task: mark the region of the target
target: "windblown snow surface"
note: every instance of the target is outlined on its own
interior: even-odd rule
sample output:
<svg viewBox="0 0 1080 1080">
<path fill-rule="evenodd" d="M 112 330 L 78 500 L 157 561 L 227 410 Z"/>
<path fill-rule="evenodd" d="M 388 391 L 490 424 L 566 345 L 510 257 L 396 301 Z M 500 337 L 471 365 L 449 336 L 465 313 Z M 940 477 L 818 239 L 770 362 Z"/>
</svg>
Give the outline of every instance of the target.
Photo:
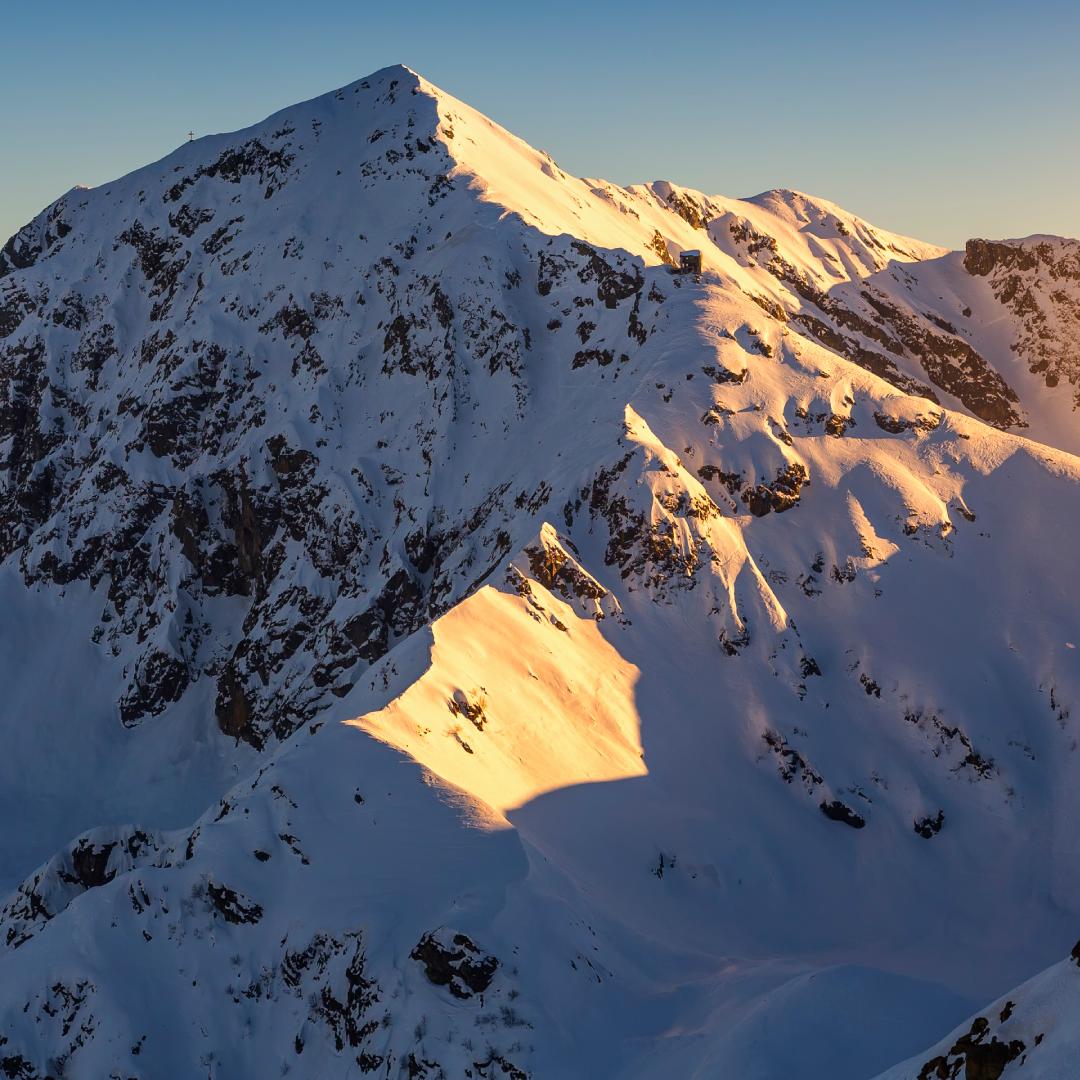
<svg viewBox="0 0 1080 1080">
<path fill-rule="evenodd" d="M 278 114 L 246 131 L 201 139 L 108 186 L 72 190 L 11 239 L 0 253 L 0 810 L 0 1074 L 9 1078 L 521 1077 L 966 1078 L 1080 1076 L 1080 968 L 1068 955 L 1080 932 L 1079 759 L 1080 243 L 1053 238 L 971 243 L 954 253 L 884 232 L 822 200 L 783 190 L 740 201 L 659 183 L 627 188 L 566 175 L 552 160 L 400 66 Z M 672 270 L 685 249 L 703 252 L 700 276 Z"/>
</svg>

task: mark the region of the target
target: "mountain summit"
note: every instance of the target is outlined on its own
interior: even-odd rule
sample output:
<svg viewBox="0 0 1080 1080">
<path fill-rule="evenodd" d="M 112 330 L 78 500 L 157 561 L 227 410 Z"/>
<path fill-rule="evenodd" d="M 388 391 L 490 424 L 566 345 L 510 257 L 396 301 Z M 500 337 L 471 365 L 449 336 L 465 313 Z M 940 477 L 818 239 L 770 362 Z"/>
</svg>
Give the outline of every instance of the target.
<svg viewBox="0 0 1080 1080">
<path fill-rule="evenodd" d="M 231 135 L 209 136 L 107 186 L 70 191 L 7 242 L 0 257 L 0 684 L 5 686 L 0 804 L 13 828 L 0 841 L 0 1073 L 29 1080 L 50 1076 L 781 1077 L 926 1076 L 976 1060 L 999 1034 L 970 1020 L 980 1006 L 1066 955 L 1080 928 L 1071 839 L 1076 813 L 1077 590 L 1080 243 L 1057 238 L 972 242 L 956 253 L 883 231 L 823 200 L 785 190 L 737 200 L 658 182 L 628 188 L 567 175 L 554 161 L 404 67 L 392 67 Z M 1080 1040 L 1047 1025 L 998 1039 L 1025 1043 L 1003 1066 L 1075 1060 Z M 1026 1024 L 1040 1025 L 1064 964 L 1037 980 Z M 701 252 L 700 273 L 677 272 L 686 251 Z"/>
</svg>

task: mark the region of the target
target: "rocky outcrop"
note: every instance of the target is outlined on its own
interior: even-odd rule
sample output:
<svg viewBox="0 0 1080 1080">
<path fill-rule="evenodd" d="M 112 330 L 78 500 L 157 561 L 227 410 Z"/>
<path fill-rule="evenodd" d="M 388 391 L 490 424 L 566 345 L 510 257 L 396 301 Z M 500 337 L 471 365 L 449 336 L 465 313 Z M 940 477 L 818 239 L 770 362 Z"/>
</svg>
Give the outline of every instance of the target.
<svg viewBox="0 0 1080 1080">
<path fill-rule="evenodd" d="M 107 827 L 96 829 L 80 838 L 68 849 L 57 854 L 20 885 L 0 909 L 0 944 L 8 949 L 16 949 L 25 943 L 85 892 L 109 884 L 117 877 L 138 868 L 162 865 L 169 859 L 168 848 L 159 834 L 131 827 L 121 829 Z"/>
<path fill-rule="evenodd" d="M 997 242 L 979 239 L 969 241 L 965 249 L 964 267 L 972 276 L 985 278 L 995 298 L 1013 317 L 1016 337 L 1011 347 L 1026 363 L 1031 373 L 1039 376 L 1050 390 L 1062 385 L 1071 393 L 1073 409 L 1080 408 L 1080 367 L 1075 346 L 1076 335 L 1080 332 L 1080 241 L 1055 238 L 1034 238 L 1023 241 Z"/>
<path fill-rule="evenodd" d="M 825 800 L 820 804 L 820 811 L 830 820 L 845 824 L 855 829 L 862 829 L 866 823 L 865 818 L 842 801 L 837 799 Z"/>
<path fill-rule="evenodd" d="M 454 997 L 465 1000 L 488 989 L 499 966 L 497 958 L 485 954 L 466 934 L 441 931 L 435 934 L 425 934 L 411 952 L 411 958 L 421 964 L 428 979 L 436 986 L 445 986 Z"/>
</svg>

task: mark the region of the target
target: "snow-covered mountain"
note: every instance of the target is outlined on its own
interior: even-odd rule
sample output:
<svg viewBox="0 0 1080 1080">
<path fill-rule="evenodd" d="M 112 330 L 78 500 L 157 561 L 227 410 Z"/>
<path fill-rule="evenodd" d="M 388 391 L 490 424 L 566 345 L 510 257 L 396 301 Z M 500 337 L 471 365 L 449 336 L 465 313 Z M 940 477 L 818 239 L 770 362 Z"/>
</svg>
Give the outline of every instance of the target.
<svg viewBox="0 0 1080 1080">
<path fill-rule="evenodd" d="M 905 1060 L 931 1061 L 913 1056 L 1067 951 L 1080 933 L 1076 720 L 1079 451 L 1080 244 L 1067 240 L 982 241 L 954 253 L 881 231 L 825 201 L 783 190 L 740 201 L 659 183 L 628 188 L 580 178 L 401 66 L 284 111 L 243 132 L 202 139 L 106 187 L 72 190 L 11 239 L 0 254 L 0 724 L 0 805 L 9 824 L 0 845 L 0 1073 L 13 1077 L 871 1077 Z M 1054 968 L 1031 993 L 1038 1024 L 1066 976 Z M 1055 1027 L 1059 1060 L 1080 1057 L 1065 1021 Z M 679 254 L 701 250 L 701 275 L 675 273 Z"/>
</svg>

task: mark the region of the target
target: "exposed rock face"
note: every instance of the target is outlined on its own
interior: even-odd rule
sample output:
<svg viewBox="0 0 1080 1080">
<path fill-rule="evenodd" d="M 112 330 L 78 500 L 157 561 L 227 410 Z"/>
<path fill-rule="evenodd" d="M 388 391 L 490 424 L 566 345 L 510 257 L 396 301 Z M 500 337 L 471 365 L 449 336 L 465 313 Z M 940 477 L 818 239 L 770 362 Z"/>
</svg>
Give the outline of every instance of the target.
<svg viewBox="0 0 1080 1080">
<path fill-rule="evenodd" d="M 86 891 L 108 885 L 119 874 L 125 874 L 136 868 L 159 865 L 166 860 L 160 835 L 130 827 L 120 828 L 99 828 L 77 840 L 69 850 L 56 855 L 22 884 L 0 909 L 0 940 L 9 949 L 16 949 L 32 938 L 48 922 L 66 909 L 71 902 Z"/>
<path fill-rule="evenodd" d="M 787 315 L 803 332 L 907 392 L 935 399 L 934 386 L 956 397 L 978 417 L 1000 428 L 1024 426 L 1015 389 L 962 337 L 956 327 L 940 319 L 931 318 L 873 284 L 859 288 L 845 284 L 826 289 L 809 273 L 794 265 L 780 253 L 775 238 L 761 234 L 748 225 L 734 221 L 728 226 L 736 248 L 789 288 L 796 309 Z M 898 362 L 915 361 L 932 386 L 925 385 L 904 374 Z"/>
<path fill-rule="evenodd" d="M 1073 409 L 1080 409 L 1080 364 L 1075 343 L 1080 330 L 1080 241 L 1055 238 L 1033 238 L 1023 241 L 996 242 L 978 239 L 967 241 L 963 266 L 972 276 L 986 278 L 995 298 L 1015 319 L 1016 337 L 1011 346 L 1032 373 L 1040 377 L 1048 388 L 1062 387 L 1071 394 Z"/>
<path fill-rule="evenodd" d="M 919 1080 L 954 1077 L 962 1066 L 966 1080 L 998 1080 L 1010 1063 L 1020 1058 L 1026 1048 L 1023 1040 L 1015 1039 L 1006 1043 L 999 1040 L 996 1035 L 985 1038 L 990 1025 L 986 1018 L 978 1017 L 973 1022 L 969 1033 L 960 1037 L 947 1053 L 926 1062 L 919 1074 Z"/>
<path fill-rule="evenodd" d="M 987 276 L 1002 262 L 1011 263 L 1023 269 L 1034 269 L 1035 260 L 1018 249 L 1005 244 L 981 239 L 972 239 L 967 241 L 965 248 L 964 267 L 973 276 Z M 1026 265 L 1020 266 L 1021 262 Z"/>
<path fill-rule="evenodd" d="M 580 553 L 576 552 L 572 541 L 560 536 L 552 525 L 544 523 L 534 543 L 524 547 L 523 558 L 513 566 L 515 587 L 523 589 L 530 588 L 527 581 L 531 577 L 585 614 L 599 620 L 609 616 L 621 617 L 621 608 L 617 599 L 592 576 L 579 562 Z"/>
<path fill-rule="evenodd" d="M 476 994 L 482 994 L 490 985 L 499 965 L 495 957 L 485 955 L 471 940 L 468 936 L 460 933 L 448 934 L 439 935 L 425 934 L 410 954 L 412 959 L 422 964 L 428 979 L 437 986 L 445 986 L 455 998 L 466 999 Z"/>
</svg>

